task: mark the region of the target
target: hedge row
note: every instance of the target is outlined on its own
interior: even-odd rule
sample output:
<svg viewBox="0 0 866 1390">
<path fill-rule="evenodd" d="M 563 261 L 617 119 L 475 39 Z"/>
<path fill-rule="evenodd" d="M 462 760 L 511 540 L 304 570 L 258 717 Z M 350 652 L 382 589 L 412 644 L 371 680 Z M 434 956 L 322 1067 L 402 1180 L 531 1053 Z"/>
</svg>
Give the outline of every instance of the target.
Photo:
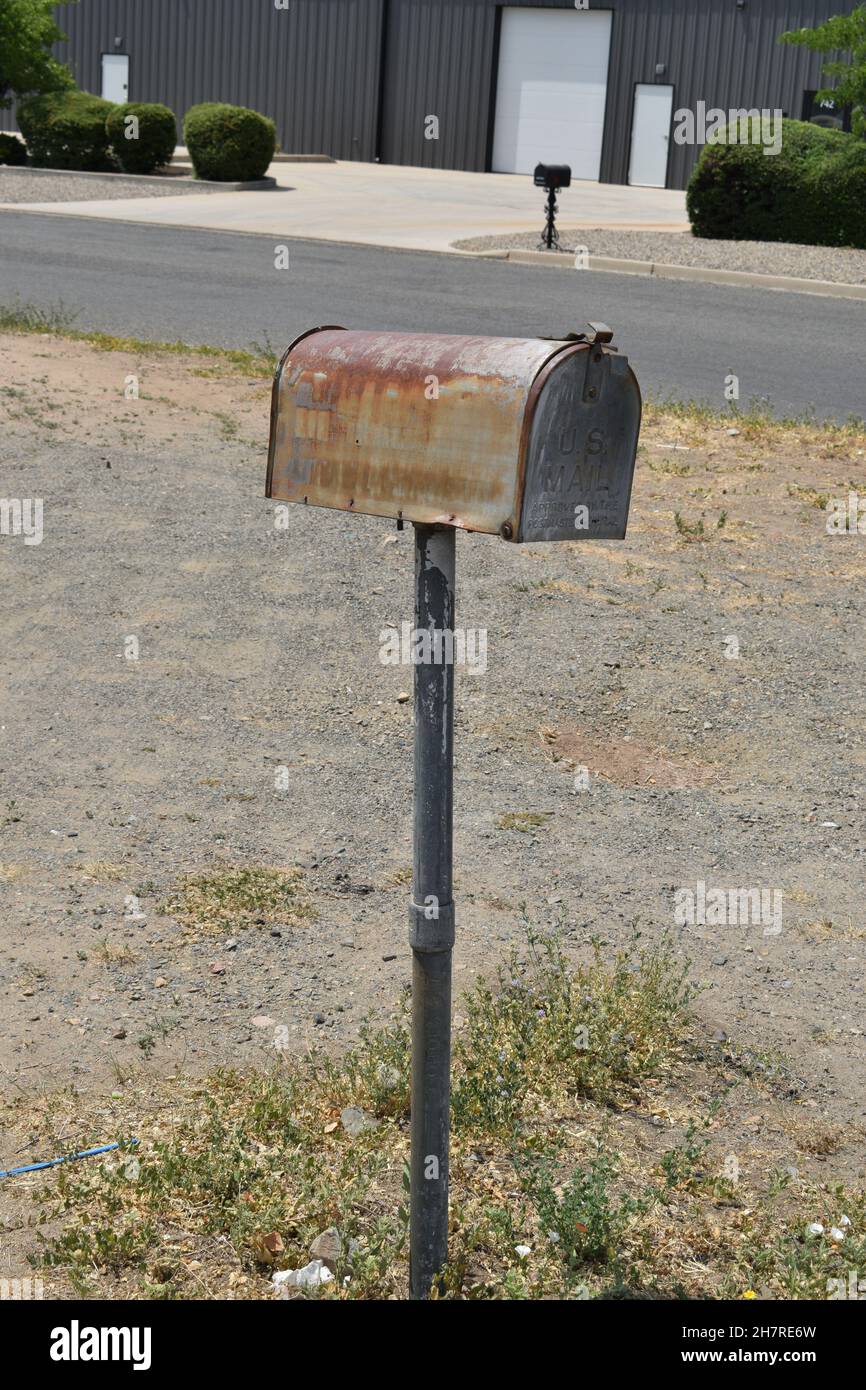
<svg viewBox="0 0 866 1390">
<path fill-rule="evenodd" d="M 18 106 L 18 120 L 33 166 L 98 171 L 120 168 L 128 173 L 149 174 L 171 161 L 177 138 L 175 117 L 167 107 L 158 104 L 132 103 L 117 106 L 91 94 L 75 90 L 56 92 L 23 100 Z M 197 178 L 221 181 L 245 181 L 263 178 L 276 149 L 276 130 L 273 121 L 246 108 L 210 103 L 191 108 L 184 123 L 184 135 Z M 8 142 L 0 145 L 0 162 L 23 162 L 23 147 L 12 137 L 4 137 Z"/>
<path fill-rule="evenodd" d="M 691 178 L 687 194 L 687 208 L 695 236 L 723 239 L 777 241 L 816 245 L 866 248 L 866 141 L 854 135 L 793 120 L 783 120 L 780 152 L 772 156 L 764 153 L 758 128 L 753 131 L 756 143 L 722 143 L 705 146 Z M 736 125 L 725 133 L 736 137 Z"/>
</svg>

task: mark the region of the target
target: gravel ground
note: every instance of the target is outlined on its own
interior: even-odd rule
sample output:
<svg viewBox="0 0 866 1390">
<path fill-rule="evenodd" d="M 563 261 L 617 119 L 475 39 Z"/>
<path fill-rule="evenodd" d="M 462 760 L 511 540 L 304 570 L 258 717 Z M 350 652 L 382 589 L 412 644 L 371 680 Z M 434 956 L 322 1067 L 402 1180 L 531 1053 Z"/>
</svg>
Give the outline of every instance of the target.
<svg viewBox="0 0 866 1390">
<path fill-rule="evenodd" d="M 587 246 L 591 255 L 727 270 L 732 270 L 856 284 L 866 284 L 866 250 L 806 246 L 797 244 L 701 239 L 685 233 L 580 228 L 560 230 L 563 249 L 572 253 L 577 246 Z M 505 236 L 478 237 L 454 242 L 456 249 L 468 251 L 503 249 L 537 250 L 539 245 L 539 232 L 527 232 Z"/>
<path fill-rule="evenodd" d="M 79 177 L 73 172 L 56 174 L 49 176 L 33 173 L 27 170 L 15 171 L 0 167 L 0 204 L 22 204 L 112 200 L 130 198 L 154 198 L 218 192 L 222 190 L 182 177 L 173 178 L 172 185 L 147 183 L 141 180 L 120 175 L 107 175 L 101 178 Z"/>
<path fill-rule="evenodd" d="M 0 644 L 8 670 L 0 702 L 0 1009 L 0 1066 L 8 1083 L 85 1084 L 141 1060 L 146 1038 L 155 1068 L 273 1059 L 273 1023 L 301 1050 L 316 1041 L 345 1047 L 365 1014 L 388 1015 L 409 976 L 406 915 L 411 844 L 412 713 L 410 669 L 380 661 L 381 632 L 411 616 L 412 534 L 380 520 L 293 507 L 283 531 L 263 495 L 270 385 L 180 359 L 100 352 L 57 339 L 0 337 L 0 475 L 3 497 L 44 497 L 44 542 L 0 537 L 0 587 L 18 600 L 0 608 Z M 816 496 L 866 490 L 866 440 L 781 432 L 767 441 L 671 418 L 643 426 L 628 539 L 620 543 L 511 546 L 489 537 L 458 535 L 459 622 L 488 633 L 487 673 L 457 672 L 456 849 L 456 995 L 524 938 L 520 905 L 542 927 L 562 922 L 569 952 L 585 960 L 595 935 L 608 952 L 638 931 L 651 942 L 668 929 L 706 987 L 697 1006 L 709 1034 L 784 1053 L 806 1086 L 802 1102 L 846 1121 L 864 1119 L 863 695 L 866 540 L 828 534 Z M 188 938 L 161 906 L 183 876 L 215 864 L 303 865 L 316 920 Z M 756 924 L 676 924 L 674 891 L 699 884 L 782 893 L 781 932 Z M 123 399 L 130 373 L 141 382 L 140 400 Z M 125 916 L 128 893 L 140 896 L 141 916 Z"/>
</svg>

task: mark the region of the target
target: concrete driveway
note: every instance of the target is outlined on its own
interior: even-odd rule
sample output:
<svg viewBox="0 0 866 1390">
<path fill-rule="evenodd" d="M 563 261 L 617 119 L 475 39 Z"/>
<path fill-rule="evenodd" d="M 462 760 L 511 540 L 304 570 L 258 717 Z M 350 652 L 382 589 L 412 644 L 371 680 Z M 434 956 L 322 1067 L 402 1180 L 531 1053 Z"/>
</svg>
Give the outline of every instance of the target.
<svg viewBox="0 0 866 1390">
<path fill-rule="evenodd" d="M 457 239 L 542 228 L 544 196 L 528 176 L 473 173 L 347 162 L 313 164 L 277 162 L 268 171 L 279 181 L 277 190 L 169 197 L 17 205 L 90 217 L 216 230 L 231 230 L 426 250 L 448 250 Z M 560 196 L 560 221 L 563 227 L 636 228 L 675 231 L 688 229 L 684 191 L 640 188 L 580 181 Z"/>
</svg>

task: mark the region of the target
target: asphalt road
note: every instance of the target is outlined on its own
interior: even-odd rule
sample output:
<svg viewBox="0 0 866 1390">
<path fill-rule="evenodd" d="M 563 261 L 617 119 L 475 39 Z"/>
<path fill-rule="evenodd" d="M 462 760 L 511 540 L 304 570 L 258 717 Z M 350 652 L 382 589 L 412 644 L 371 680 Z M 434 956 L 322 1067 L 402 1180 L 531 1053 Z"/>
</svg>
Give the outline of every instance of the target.
<svg viewBox="0 0 866 1390">
<path fill-rule="evenodd" d="M 798 415 L 813 407 L 819 418 L 866 414 L 866 303 L 795 294 L 575 271 L 571 272 L 322 242 L 288 241 L 290 268 L 276 270 L 274 237 L 177 229 L 3 211 L 0 215 L 0 306 L 19 301 L 46 308 L 61 303 L 76 315 L 75 326 L 152 339 L 241 347 L 267 342 L 279 350 L 306 327 L 327 323 L 392 330 L 555 336 L 600 319 L 615 327 L 617 344 L 629 355 L 645 394 L 660 398 L 707 401 L 723 407 L 725 374 L 738 375 L 741 405 L 760 397 L 779 415 Z"/>
</svg>

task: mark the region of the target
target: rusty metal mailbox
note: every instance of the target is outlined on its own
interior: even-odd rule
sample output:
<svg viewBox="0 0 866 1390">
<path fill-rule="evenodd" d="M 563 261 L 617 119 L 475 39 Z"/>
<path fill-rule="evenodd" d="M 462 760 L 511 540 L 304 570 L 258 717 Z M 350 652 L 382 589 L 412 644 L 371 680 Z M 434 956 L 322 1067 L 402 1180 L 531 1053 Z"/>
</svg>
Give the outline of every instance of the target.
<svg viewBox="0 0 866 1390">
<path fill-rule="evenodd" d="M 501 535 L 502 539 L 526 542 L 621 538 L 625 536 L 641 411 L 640 390 L 626 358 L 611 345 L 612 332 L 603 325 L 590 325 L 585 333 L 559 340 L 365 332 L 320 327 L 296 340 L 283 357 L 274 383 L 267 494 L 274 499 Z"/>
<path fill-rule="evenodd" d="M 409 906 L 409 938 L 413 956 L 410 1200 L 410 1287 L 413 1298 L 427 1298 L 447 1257 L 452 953 L 455 939 L 455 912 L 452 892 L 455 528 L 497 534 L 509 542 L 614 539 L 625 537 L 641 410 L 640 391 L 626 359 L 612 345 L 611 329 L 594 324 L 563 339 L 499 338 L 348 331 L 333 327 L 315 329 L 296 340 L 282 359 L 274 384 L 266 492 L 272 499 L 411 521 L 415 532 L 415 635 L 430 640 L 418 643 L 414 677 L 415 775 L 412 896 Z"/>
</svg>

